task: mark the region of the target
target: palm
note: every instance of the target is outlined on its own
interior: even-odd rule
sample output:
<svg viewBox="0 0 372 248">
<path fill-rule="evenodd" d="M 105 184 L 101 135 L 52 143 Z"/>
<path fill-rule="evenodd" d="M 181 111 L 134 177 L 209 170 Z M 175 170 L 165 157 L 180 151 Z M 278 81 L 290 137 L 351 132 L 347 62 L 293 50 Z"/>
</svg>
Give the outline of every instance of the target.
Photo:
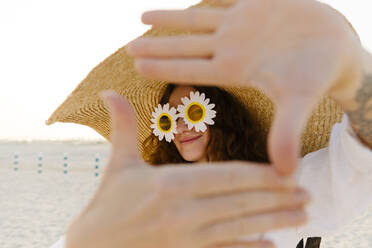
<svg viewBox="0 0 372 248">
<path fill-rule="evenodd" d="M 277 112 L 269 140 L 269 153 L 277 169 L 285 174 L 292 172 L 296 165 L 301 130 L 311 109 L 321 96 L 337 83 L 343 70 L 354 71 L 350 67 L 351 61 L 357 57 L 359 45 L 342 16 L 327 6 L 315 1 L 305 0 L 283 0 L 273 1 L 269 0 L 251 1 L 241 0 L 227 9 L 215 8 L 193 8 L 183 11 L 158 11 L 146 13 L 143 18 L 146 23 L 161 27 L 175 27 L 198 31 L 215 31 L 210 34 L 155 38 L 142 38 L 128 44 L 128 52 L 137 58 L 136 65 L 138 71 L 146 76 L 158 79 L 183 83 L 208 84 L 223 83 L 257 87 L 264 91 L 275 103 Z M 225 3 L 227 1 L 221 0 L 216 2 Z"/>
</svg>

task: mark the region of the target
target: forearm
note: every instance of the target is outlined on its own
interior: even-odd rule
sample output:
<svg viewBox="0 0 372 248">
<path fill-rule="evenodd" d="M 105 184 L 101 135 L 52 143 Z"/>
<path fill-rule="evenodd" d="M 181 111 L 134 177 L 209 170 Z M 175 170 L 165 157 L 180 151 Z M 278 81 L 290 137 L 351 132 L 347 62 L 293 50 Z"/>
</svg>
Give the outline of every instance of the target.
<svg viewBox="0 0 372 248">
<path fill-rule="evenodd" d="M 367 146 L 372 149 L 372 55 L 365 51 L 363 64 L 364 70 L 362 78 L 358 84 L 351 90 L 348 96 L 341 99 L 340 98 L 336 100 L 341 106 L 348 115 L 352 126 L 354 130 L 357 134 L 361 141 Z"/>
<path fill-rule="evenodd" d="M 364 77 L 361 86 L 357 92 L 354 99 L 358 106 L 354 109 L 346 110 L 344 111 L 349 115 L 352 127 L 355 131 L 360 139 L 364 144 L 372 149 L 372 73 L 367 73 Z"/>
</svg>

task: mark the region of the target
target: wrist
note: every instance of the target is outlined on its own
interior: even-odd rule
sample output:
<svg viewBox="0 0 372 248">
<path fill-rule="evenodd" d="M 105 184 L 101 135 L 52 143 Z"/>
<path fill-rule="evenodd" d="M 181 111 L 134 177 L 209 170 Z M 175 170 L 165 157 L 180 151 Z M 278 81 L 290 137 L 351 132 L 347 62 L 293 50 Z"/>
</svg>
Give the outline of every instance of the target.
<svg viewBox="0 0 372 248">
<path fill-rule="evenodd" d="M 355 83 L 355 87 L 350 89 L 348 94 L 344 92 L 344 99 L 341 98 L 342 94 L 336 94 L 336 98 L 334 98 L 341 106 L 348 115 L 352 126 L 359 139 L 363 144 L 372 149 L 372 81 L 372 56 L 366 51 L 364 51 L 363 58 L 361 78 Z"/>
<path fill-rule="evenodd" d="M 344 67 L 343 72 L 335 82 L 333 87 L 328 92 L 330 97 L 338 103 L 345 112 L 354 111 L 359 105 L 356 100 L 358 92 L 362 87 L 366 77 L 372 74 L 370 56 L 366 51 L 362 50 L 359 56 L 351 62 L 349 62 L 349 66 Z"/>
</svg>

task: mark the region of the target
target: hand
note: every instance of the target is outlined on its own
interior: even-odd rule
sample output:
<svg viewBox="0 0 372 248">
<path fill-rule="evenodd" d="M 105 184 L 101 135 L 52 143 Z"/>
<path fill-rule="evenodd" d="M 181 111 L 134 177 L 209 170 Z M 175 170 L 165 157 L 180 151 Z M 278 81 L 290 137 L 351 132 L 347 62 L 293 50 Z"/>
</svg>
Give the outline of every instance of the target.
<svg viewBox="0 0 372 248">
<path fill-rule="evenodd" d="M 122 98 L 110 92 L 106 97 L 112 117 L 112 147 L 109 161 L 99 188 L 89 204 L 70 225 L 66 234 L 66 248 L 99 248 L 116 247 L 149 248 L 160 247 L 165 248 L 216 247 L 227 248 L 238 244 L 242 247 L 270 247 L 268 241 L 239 241 L 238 238 L 244 235 L 255 234 L 274 229 L 288 227 L 304 223 L 306 219 L 303 208 L 309 199 L 307 193 L 296 188 L 293 178 L 280 178 L 270 166 L 266 166 L 234 161 L 226 163 L 220 163 L 192 166 L 169 166 L 153 167 L 146 164 L 139 158 L 136 143 L 136 125 L 135 116 L 129 105 Z"/>
<path fill-rule="evenodd" d="M 301 132 L 312 109 L 319 99 L 328 92 L 337 98 L 343 98 L 350 89 L 355 89 L 361 77 L 361 45 L 343 16 L 328 6 L 317 1 L 307 0 L 215 0 L 214 2 L 228 8 L 192 8 L 180 11 L 152 11 L 144 13 L 142 19 L 145 24 L 151 24 L 155 27 L 179 28 L 191 31 L 205 31 L 210 33 L 199 35 L 187 35 L 171 37 L 140 38 L 128 44 L 126 52 L 135 57 L 136 70 L 143 75 L 156 79 L 191 84 L 227 84 L 258 87 L 272 99 L 276 107 L 276 113 L 273 125 L 269 135 L 269 155 L 278 172 L 283 175 L 291 174 L 297 166 Z"/>
</svg>

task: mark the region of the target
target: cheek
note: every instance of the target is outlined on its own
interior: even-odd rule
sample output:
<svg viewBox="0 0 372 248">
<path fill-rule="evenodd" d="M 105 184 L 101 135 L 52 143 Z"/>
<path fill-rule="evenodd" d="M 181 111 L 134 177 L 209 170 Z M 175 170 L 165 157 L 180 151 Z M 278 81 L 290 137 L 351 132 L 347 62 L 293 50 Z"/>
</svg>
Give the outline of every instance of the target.
<svg viewBox="0 0 372 248">
<path fill-rule="evenodd" d="M 173 142 L 179 152 L 180 149 L 180 146 L 178 142 L 175 140 L 173 140 Z"/>
<path fill-rule="evenodd" d="M 209 141 L 209 137 L 210 133 L 209 134 L 209 129 L 207 129 L 203 134 L 202 132 L 202 137 L 200 139 L 198 143 L 195 147 L 201 152 L 205 150 L 207 145 Z"/>
<path fill-rule="evenodd" d="M 206 147 L 208 143 L 210 138 L 210 134 L 209 129 L 208 129 L 205 135 L 205 139 L 204 137 L 205 141 L 205 145 Z"/>
<path fill-rule="evenodd" d="M 179 143 L 175 141 L 174 144 L 176 147 L 179 152 L 181 147 Z"/>
</svg>

